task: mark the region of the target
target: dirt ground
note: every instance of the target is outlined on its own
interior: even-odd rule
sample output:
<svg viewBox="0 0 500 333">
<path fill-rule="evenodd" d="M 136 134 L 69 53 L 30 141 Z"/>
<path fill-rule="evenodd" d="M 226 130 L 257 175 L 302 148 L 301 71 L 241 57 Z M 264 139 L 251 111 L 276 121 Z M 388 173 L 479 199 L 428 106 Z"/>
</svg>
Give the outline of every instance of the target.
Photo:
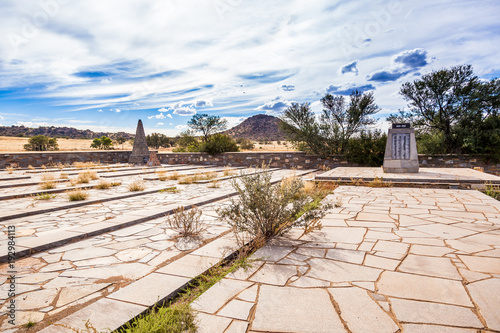
<svg viewBox="0 0 500 333">
<path fill-rule="evenodd" d="M 67 139 L 59 138 L 57 140 L 60 151 L 83 151 L 92 150 L 90 146 L 93 140 L 89 139 Z M 7 152 L 15 152 L 24 151 L 23 146 L 28 143 L 28 138 L 20 137 L 10 137 L 0 136 L 0 151 Z M 275 141 L 273 141 L 268 144 L 260 144 L 255 141 L 255 148 L 251 150 L 241 150 L 244 151 L 295 151 L 291 144 L 282 142 L 279 144 Z M 132 146 L 128 140 L 122 145 L 114 145 L 114 150 L 131 150 Z M 170 152 L 174 149 L 171 147 L 169 148 L 160 148 L 159 152 Z"/>
</svg>

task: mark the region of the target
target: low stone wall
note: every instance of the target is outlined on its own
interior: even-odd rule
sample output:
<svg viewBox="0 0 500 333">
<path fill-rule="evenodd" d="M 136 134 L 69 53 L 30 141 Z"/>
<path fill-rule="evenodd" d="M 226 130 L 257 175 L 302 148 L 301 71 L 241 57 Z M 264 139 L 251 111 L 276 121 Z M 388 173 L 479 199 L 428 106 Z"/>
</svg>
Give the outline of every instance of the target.
<svg viewBox="0 0 500 333">
<path fill-rule="evenodd" d="M 253 167 L 271 163 L 271 167 L 306 169 L 331 169 L 341 166 L 350 167 L 359 165 L 350 163 L 342 156 L 334 156 L 323 158 L 313 155 L 308 155 L 302 152 L 236 152 L 232 153 L 226 153 L 214 156 L 203 153 L 158 153 L 158 157 L 161 163 L 176 164 L 187 164 Z M 131 151 L 117 151 L 53 152 L 34 152 L 0 153 L 0 168 L 2 169 L 12 164 L 16 164 L 21 167 L 48 165 L 60 163 L 86 162 L 91 161 L 105 163 L 128 163 Z M 486 163 L 480 156 L 432 155 L 419 155 L 419 161 L 420 167 L 458 167 L 465 168 L 482 167 L 488 173 L 500 175 L 500 164 Z"/>
<path fill-rule="evenodd" d="M 71 164 L 74 162 L 99 162 L 108 164 L 113 163 L 127 163 L 130 155 L 132 151 L 84 151 L 72 152 L 53 151 L 49 152 L 26 152 L 4 153 L 0 153 L 0 168 L 4 168 L 13 164 L 15 164 L 20 167 L 25 168 L 29 166 L 38 167 L 44 165 L 48 166 L 60 163 L 65 164 Z"/>
</svg>

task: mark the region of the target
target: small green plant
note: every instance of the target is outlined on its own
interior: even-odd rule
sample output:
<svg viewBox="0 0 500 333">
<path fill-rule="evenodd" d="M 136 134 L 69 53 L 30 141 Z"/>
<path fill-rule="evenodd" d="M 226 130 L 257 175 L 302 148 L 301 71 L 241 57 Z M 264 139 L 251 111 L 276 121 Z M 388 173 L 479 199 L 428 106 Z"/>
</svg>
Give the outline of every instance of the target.
<svg viewBox="0 0 500 333">
<path fill-rule="evenodd" d="M 184 207 L 182 206 L 175 209 L 173 214 L 168 216 L 166 220 L 167 223 L 171 228 L 179 233 L 180 237 L 193 238 L 199 238 L 201 233 L 206 230 L 205 226 L 200 220 L 201 215 L 202 211 L 196 207 L 194 207 L 186 211 Z"/>
<path fill-rule="evenodd" d="M 128 188 L 130 192 L 144 191 L 146 187 L 144 183 L 145 182 L 139 181 L 134 181 L 133 183 L 129 184 Z"/>
<path fill-rule="evenodd" d="M 85 191 L 80 189 L 76 189 L 78 190 L 75 190 L 68 192 L 68 197 L 69 201 L 80 201 L 85 200 L 87 199 L 89 195 L 88 192 Z"/>
<path fill-rule="evenodd" d="M 484 193 L 491 197 L 500 201 L 500 185 L 498 185 L 486 184 L 485 186 Z"/>
<path fill-rule="evenodd" d="M 32 322 L 30 318 L 30 320 L 28 322 L 23 325 L 22 326 L 26 328 L 30 328 L 36 325 L 36 322 Z"/>
<path fill-rule="evenodd" d="M 168 188 L 159 190 L 159 193 L 176 193 L 181 192 L 176 188 L 178 187 L 172 187 Z"/>
<path fill-rule="evenodd" d="M 39 193 L 33 198 L 36 200 L 49 200 L 57 197 L 57 194 L 43 193 Z"/>
</svg>

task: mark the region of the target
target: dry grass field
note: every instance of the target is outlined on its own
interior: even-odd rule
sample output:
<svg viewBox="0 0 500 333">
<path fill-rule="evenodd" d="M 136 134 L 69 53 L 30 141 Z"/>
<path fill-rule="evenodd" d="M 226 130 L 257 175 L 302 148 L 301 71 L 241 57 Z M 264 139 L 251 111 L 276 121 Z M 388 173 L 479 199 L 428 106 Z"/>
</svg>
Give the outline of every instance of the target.
<svg viewBox="0 0 500 333">
<path fill-rule="evenodd" d="M 93 140 L 89 139 L 67 139 L 59 138 L 57 140 L 60 151 L 81 151 L 92 150 L 90 146 Z M 20 137 L 10 137 L 0 136 L 0 151 L 5 152 L 15 152 L 24 151 L 23 146 L 28 143 L 28 138 Z M 266 152 L 273 151 L 295 151 L 291 144 L 282 142 L 279 145 L 275 140 L 266 144 L 260 144 L 255 141 L 255 148 L 251 150 L 241 150 L 244 151 Z M 128 140 L 122 145 L 115 145 L 113 149 L 120 150 L 131 150 L 132 146 Z M 169 148 L 160 148 L 159 152 L 170 152 L 174 149 L 171 147 Z"/>
</svg>

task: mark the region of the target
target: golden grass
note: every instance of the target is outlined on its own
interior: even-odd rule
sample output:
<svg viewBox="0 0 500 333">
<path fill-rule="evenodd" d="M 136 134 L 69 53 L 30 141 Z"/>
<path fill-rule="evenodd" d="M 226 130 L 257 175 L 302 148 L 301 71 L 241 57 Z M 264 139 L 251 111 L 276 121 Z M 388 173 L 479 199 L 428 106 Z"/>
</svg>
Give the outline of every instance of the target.
<svg viewBox="0 0 500 333">
<path fill-rule="evenodd" d="M 46 172 L 44 172 L 43 174 L 42 172 L 41 179 L 43 181 L 54 181 L 55 179 L 56 178 L 54 174 Z"/>
<path fill-rule="evenodd" d="M 114 185 L 110 182 L 106 180 L 102 180 L 102 178 L 99 183 L 95 186 L 95 188 L 100 189 L 108 189 Z"/>
<path fill-rule="evenodd" d="M 91 161 L 89 162 L 75 162 L 74 161 L 73 166 L 77 168 L 83 168 L 81 169 L 88 168 L 93 168 L 102 166 L 103 165 L 99 162 L 95 162 Z"/>
<path fill-rule="evenodd" d="M 89 195 L 88 192 L 80 189 L 78 189 L 68 192 L 67 191 L 69 201 L 80 201 L 85 200 L 87 199 Z"/>
<path fill-rule="evenodd" d="M 35 168 L 31 165 L 29 165 L 28 168 L 30 170 L 35 170 Z"/>
<path fill-rule="evenodd" d="M 145 182 L 139 181 L 134 181 L 133 183 L 129 184 L 128 189 L 132 192 L 139 191 L 143 191 L 146 187 L 144 183 Z"/>
<path fill-rule="evenodd" d="M 56 183 L 52 181 L 47 181 L 45 182 L 44 182 L 39 185 L 39 189 L 45 190 L 52 189 L 56 188 Z"/>
<path fill-rule="evenodd" d="M 95 180 L 99 178 L 96 171 L 90 170 L 84 170 L 78 174 L 77 182 L 80 183 L 89 183 L 91 179 L 92 180 Z"/>
<path fill-rule="evenodd" d="M 171 180 L 177 180 L 181 177 L 177 171 L 174 171 L 173 173 L 167 176 L 166 175 L 166 179 Z"/>
<path fill-rule="evenodd" d="M 63 173 L 60 174 L 59 179 L 67 179 L 69 178 L 68 174 L 63 172 Z"/>
<path fill-rule="evenodd" d="M 236 171 L 232 170 L 228 167 L 224 167 L 223 172 L 223 176 L 225 177 L 232 176 L 236 174 Z"/>
<path fill-rule="evenodd" d="M 6 169 L 8 173 L 8 174 L 12 174 L 15 169 L 15 168 L 11 166 L 7 166 Z"/>
</svg>

